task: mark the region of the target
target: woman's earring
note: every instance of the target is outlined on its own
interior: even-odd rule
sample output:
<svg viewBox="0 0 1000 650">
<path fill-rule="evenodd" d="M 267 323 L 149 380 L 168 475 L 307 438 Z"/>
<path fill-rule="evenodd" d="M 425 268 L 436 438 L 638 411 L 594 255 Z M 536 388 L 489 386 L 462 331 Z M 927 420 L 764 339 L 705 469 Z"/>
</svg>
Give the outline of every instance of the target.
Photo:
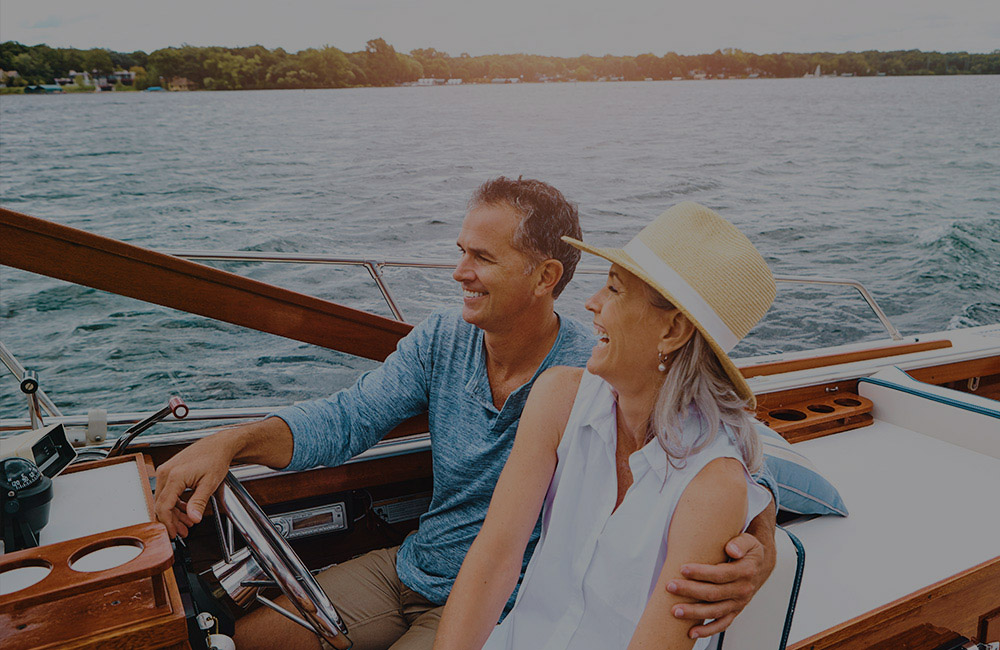
<svg viewBox="0 0 1000 650">
<path fill-rule="evenodd" d="M 667 368 L 666 363 L 665 363 L 667 359 L 667 355 L 661 352 L 658 355 L 659 362 L 658 369 L 661 372 L 666 372 Z"/>
</svg>

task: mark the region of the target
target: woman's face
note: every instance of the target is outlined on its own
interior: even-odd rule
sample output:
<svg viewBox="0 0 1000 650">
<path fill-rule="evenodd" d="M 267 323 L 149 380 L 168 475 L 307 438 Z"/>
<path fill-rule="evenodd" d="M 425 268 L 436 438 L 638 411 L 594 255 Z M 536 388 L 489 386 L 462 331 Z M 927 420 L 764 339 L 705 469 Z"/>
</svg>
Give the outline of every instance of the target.
<svg viewBox="0 0 1000 650">
<path fill-rule="evenodd" d="M 588 371 L 601 377 L 617 388 L 636 382 L 648 382 L 652 378 L 663 376 L 657 369 L 659 362 L 659 347 L 670 328 L 669 312 L 655 307 L 648 301 L 644 282 L 620 266 L 614 264 L 609 272 L 606 284 L 586 302 L 586 308 L 594 314 L 594 324 L 598 340 L 587 363 Z"/>
</svg>

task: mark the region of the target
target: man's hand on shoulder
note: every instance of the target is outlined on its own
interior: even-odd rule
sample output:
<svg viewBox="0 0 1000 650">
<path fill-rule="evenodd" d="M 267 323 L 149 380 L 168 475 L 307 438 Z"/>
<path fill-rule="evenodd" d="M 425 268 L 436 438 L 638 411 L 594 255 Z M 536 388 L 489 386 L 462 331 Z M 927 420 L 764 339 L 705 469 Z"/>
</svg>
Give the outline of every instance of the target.
<svg viewBox="0 0 1000 650">
<path fill-rule="evenodd" d="M 690 631 L 693 638 L 701 638 L 717 634 L 728 628 L 770 576 L 775 564 L 774 524 L 775 512 L 773 503 L 751 522 L 749 530 L 726 543 L 725 550 L 731 561 L 716 565 L 694 564 L 685 565 L 680 569 L 684 579 L 671 580 L 666 587 L 669 592 L 701 601 L 675 606 L 672 613 L 675 617 L 698 622 Z M 699 623 L 711 619 L 710 623 L 703 625 Z"/>
</svg>

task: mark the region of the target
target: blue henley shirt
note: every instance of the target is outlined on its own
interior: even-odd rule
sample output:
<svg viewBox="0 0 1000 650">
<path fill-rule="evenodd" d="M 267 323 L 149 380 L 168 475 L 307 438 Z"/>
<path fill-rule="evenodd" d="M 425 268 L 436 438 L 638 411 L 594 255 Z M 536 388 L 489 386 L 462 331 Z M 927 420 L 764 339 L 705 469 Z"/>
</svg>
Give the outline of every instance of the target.
<svg viewBox="0 0 1000 650">
<path fill-rule="evenodd" d="M 483 331 L 461 319 L 461 309 L 450 309 L 434 313 L 408 333 L 380 367 L 366 373 L 354 385 L 327 398 L 282 409 L 274 414 L 288 424 L 294 436 L 294 453 L 287 470 L 302 470 L 320 465 L 335 466 L 370 448 L 395 426 L 412 416 L 428 412 L 434 484 L 429 510 L 420 517 L 418 531 L 404 540 L 397 555 L 397 572 L 403 583 L 432 602 L 444 604 L 463 561 L 484 520 L 498 477 L 509 455 L 523 406 L 534 381 L 541 372 L 555 365 L 583 366 L 595 342 L 589 326 L 561 316 L 558 338 L 531 380 L 513 392 L 499 411 L 495 408 L 487 374 Z M 540 526 L 536 526 L 525 554 L 522 575 L 538 537 Z"/>
</svg>

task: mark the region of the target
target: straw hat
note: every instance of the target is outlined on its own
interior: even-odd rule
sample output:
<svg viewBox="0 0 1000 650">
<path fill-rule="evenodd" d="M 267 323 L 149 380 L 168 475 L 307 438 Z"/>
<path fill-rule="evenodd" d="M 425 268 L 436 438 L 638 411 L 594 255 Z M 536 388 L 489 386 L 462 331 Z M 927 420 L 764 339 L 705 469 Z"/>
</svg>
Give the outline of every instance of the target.
<svg viewBox="0 0 1000 650">
<path fill-rule="evenodd" d="M 643 229 L 622 249 L 594 247 L 570 237 L 561 238 L 578 249 L 600 256 L 626 269 L 654 288 L 686 315 L 705 338 L 718 358 L 739 394 L 755 407 L 756 400 L 746 380 L 727 354 L 767 312 L 776 294 L 775 282 L 763 258 L 744 234 L 715 212 L 697 203 L 685 202 L 672 207 Z"/>
</svg>

